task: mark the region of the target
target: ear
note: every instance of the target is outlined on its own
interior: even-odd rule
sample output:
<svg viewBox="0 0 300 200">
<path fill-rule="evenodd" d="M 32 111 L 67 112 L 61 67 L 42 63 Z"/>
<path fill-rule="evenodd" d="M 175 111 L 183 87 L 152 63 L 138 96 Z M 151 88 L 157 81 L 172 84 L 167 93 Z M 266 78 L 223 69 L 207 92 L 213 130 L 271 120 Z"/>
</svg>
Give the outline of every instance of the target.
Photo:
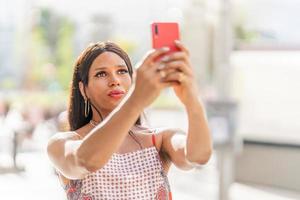
<svg viewBox="0 0 300 200">
<path fill-rule="evenodd" d="M 83 83 L 82 82 L 81 80 L 79 83 L 79 87 L 81 95 L 82 95 L 85 100 L 88 98 L 85 92 L 84 86 L 85 87 Z"/>
</svg>

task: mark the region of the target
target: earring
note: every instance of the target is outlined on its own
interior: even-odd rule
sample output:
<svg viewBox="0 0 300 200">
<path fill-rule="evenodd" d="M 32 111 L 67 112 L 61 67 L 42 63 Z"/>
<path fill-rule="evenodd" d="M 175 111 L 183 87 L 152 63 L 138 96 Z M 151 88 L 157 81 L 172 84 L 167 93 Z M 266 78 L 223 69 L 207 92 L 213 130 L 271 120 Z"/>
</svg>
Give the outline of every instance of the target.
<svg viewBox="0 0 300 200">
<path fill-rule="evenodd" d="M 84 113 L 85 117 L 89 117 L 88 116 L 90 109 L 90 104 L 88 99 L 85 99 Z"/>
</svg>

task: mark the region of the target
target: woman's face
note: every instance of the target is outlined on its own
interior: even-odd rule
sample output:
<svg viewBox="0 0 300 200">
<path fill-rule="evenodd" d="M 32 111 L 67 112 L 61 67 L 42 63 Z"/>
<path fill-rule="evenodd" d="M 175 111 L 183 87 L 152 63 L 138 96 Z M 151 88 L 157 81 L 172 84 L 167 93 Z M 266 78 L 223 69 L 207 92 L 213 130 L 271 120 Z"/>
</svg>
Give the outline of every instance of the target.
<svg viewBox="0 0 300 200">
<path fill-rule="evenodd" d="M 89 80 L 88 85 L 86 89 L 87 94 L 93 104 L 102 112 L 106 113 L 112 111 L 120 102 L 124 97 L 128 91 L 130 87 L 132 82 L 125 61 L 118 55 L 112 52 L 104 52 L 97 57 L 93 62 L 90 68 L 89 73 Z"/>
</svg>

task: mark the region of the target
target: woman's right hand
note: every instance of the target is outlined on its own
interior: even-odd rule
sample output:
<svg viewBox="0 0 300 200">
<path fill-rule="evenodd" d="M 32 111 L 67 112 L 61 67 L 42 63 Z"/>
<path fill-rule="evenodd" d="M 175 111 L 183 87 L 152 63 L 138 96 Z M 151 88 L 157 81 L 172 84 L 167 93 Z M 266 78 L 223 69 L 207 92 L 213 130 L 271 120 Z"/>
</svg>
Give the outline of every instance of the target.
<svg viewBox="0 0 300 200">
<path fill-rule="evenodd" d="M 146 55 L 144 59 L 138 64 L 138 68 L 136 71 L 135 83 L 135 87 L 131 96 L 136 102 L 144 108 L 150 105 L 159 95 L 162 89 L 172 86 L 173 83 L 162 82 L 162 78 L 164 78 L 166 74 L 163 70 L 160 70 L 161 65 L 164 63 L 159 59 L 162 55 L 166 54 L 169 50 L 169 48 L 165 47 L 163 48 L 149 51 Z"/>
</svg>

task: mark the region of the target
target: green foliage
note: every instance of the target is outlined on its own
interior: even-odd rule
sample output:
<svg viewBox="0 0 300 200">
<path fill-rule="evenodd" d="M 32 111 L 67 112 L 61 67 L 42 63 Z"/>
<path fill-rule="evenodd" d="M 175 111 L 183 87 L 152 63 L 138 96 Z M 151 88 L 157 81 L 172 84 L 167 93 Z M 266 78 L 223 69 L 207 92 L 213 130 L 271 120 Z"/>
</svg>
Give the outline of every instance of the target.
<svg viewBox="0 0 300 200">
<path fill-rule="evenodd" d="M 65 19 L 63 20 L 62 21 L 62 27 L 59 31 L 58 43 L 57 48 L 56 54 L 58 70 L 58 77 L 57 77 L 60 84 L 62 85 L 63 89 L 67 89 L 69 85 L 69 83 L 71 79 L 72 73 L 72 69 L 74 57 L 72 49 L 73 49 L 73 44 L 72 37 L 71 37 L 74 31 L 74 26 L 69 20 Z"/>
<path fill-rule="evenodd" d="M 34 25 L 32 29 L 31 41 L 31 64 L 32 64 L 28 79 L 29 79 L 30 85 L 39 85 L 43 89 L 61 89 L 66 90 L 68 87 L 72 72 L 72 67 L 74 58 L 73 51 L 73 42 L 74 26 L 72 21 L 65 16 L 60 15 L 47 8 L 42 8 L 40 11 L 38 21 Z M 53 85 L 57 85 L 54 88 Z"/>
<path fill-rule="evenodd" d="M 6 90 L 12 89 L 16 87 L 15 82 L 12 78 L 8 77 L 5 78 L 1 80 L 0 81 L 0 88 Z"/>
<path fill-rule="evenodd" d="M 235 35 L 238 40 L 242 41 L 248 43 L 246 42 L 251 42 L 255 40 L 256 38 L 257 40 L 258 34 L 254 31 L 247 30 L 241 25 L 236 25 L 235 28 Z"/>
</svg>

